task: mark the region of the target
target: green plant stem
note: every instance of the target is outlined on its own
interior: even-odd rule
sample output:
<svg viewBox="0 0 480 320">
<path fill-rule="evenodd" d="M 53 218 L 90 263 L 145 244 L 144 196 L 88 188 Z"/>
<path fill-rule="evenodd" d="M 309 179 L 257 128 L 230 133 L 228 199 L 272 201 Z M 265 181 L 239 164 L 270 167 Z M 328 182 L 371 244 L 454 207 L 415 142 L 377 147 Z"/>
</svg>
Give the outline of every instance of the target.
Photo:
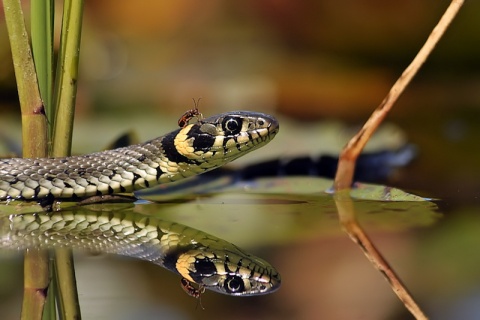
<svg viewBox="0 0 480 320">
<path fill-rule="evenodd" d="M 52 124 L 53 120 L 54 110 L 52 106 L 53 82 L 53 48 L 54 14 L 54 4 L 53 0 L 31 0 L 31 30 L 32 48 L 36 71 L 39 84 L 40 94 L 45 106 L 47 117 Z M 51 131 L 54 126 L 50 126 Z"/>
<path fill-rule="evenodd" d="M 63 316 L 64 319 L 79 319 L 81 318 L 77 287 L 76 285 L 74 265 L 72 250 L 67 248 L 60 248 L 55 250 L 55 256 L 54 260 L 57 285 L 61 298 L 58 302 L 60 312 Z"/>
<path fill-rule="evenodd" d="M 44 108 L 39 92 L 36 74 L 20 1 L 16 0 L 3 0 L 3 5 L 12 54 L 22 117 L 23 157 L 43 157 L 47 155 L 47 125 Z M 39 250 L 26 250 L 24 264 L 24 294 L 21 319 L 41 319 L 49 284 L 48 263 L 48 252 Z"/>
<path fill-rule="evenodd" d="M 3 0 L 6 21 L 11 47 L 13 61 L 22 116 L 22 131 L 23 153 L 24 157 L 43 157 L 47 155 L 47 124 L 45 116 L 45 110 L 40 95 L 36 75 L 24 20 L 23 12 L 19 0 Z"/>
<path fill-rule="evenodd" d="M 73 130 L 73 124 L 77 86 L 78 69 L 84 0 L 65 0 L 64 5 L 60 51 L 58 57 L 56 77 L 55 81 L 54 94 L 56 114 L 54 121 L 52 150 L 51 155 L 55 157 L 66 156 L 71 155 L 71 145 Z M 81 318 L 75 275 L 72 250 L 70 249 L 57 249 L 53 252 L 55 256 L 54 261 L 59 294 L 57 300 L 61 313 L 65 319 L 77 319 Z"/>
<path fill-rule="evenodd" d="M 48 252 L 44 250 L 32 249 L 27 249 L 25 253 L 24 262 L 24 293 L 21 318 L 27 320 L 42 319 L 42 316 L 47 294 L 49 282 L 48 271 Z"/>
<path fill-rule="evenodd" d="M 54 4 L 53 0 L 32 0 L 30 9 L 31 11 L 31 38 L 33 55 L 40 93 L 42 99 L 45 107 L 47 118 L 51 124 L 53 120 L 54 110 L 52 106 L 53 82 L 53 48 L 54 14 Z M 42 319 L 47 320 L 56 319 L 55 297 L 56 293 L 55 287 L 50 284 L 44 308 Z M 50 271 L 48 277 L 52 280 L 52 263 L 49 263 Z M 49 133 L 51 137 L 53 126 L 49 125 Z"/>
<path fill-rule="evenodd" d="M 55 92 L 54 96 L 56 109 L 56 116 L 54 122 L 54 130 L 52 156 L 65 156 L 70 154 L 73 129 L 73 124 L 77 86 L 78 69 L 80 45 L 84 0 L 67 0 L 64 4 L 61 41 L 56 75 Z"/>
<path fill-rule="evenodd" d="M 49 259 L 49 278 L 50 280 L 48 293 L 46 298 L 45 307 L 44 307 L 42 320 L 53 320 L 57 319 L 56 314 L 57 316 L 56 300 L 55 302 L 57 288 L 56 290 L 55 279 L 52 275 L 53 273 L 53 263 L 52 259 Z"/>
</svg>

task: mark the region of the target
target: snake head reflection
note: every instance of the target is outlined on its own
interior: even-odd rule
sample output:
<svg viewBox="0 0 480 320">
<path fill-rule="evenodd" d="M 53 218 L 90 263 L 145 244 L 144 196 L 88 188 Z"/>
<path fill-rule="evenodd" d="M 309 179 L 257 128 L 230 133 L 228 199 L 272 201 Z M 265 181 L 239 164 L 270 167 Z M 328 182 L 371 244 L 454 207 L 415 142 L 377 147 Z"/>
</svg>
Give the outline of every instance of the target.
<svg viewBox="0 0 480 320">
<path fill-rule="evenodd" d="M 248 276 L 246 277 L 240 274 L 235 274 L 217 275 L 217 281 L 215 286 L 208 288 L 217 292 L 229 295 L 240 296 L 244 296 L 261 295 L 271 293 L 277 290 L 280 286 L 281 282 L 280 275 L 273 269 L 274 273 L 267 275 L 266 274 L 259 276 Z"/>
<path fill-rule="evenodd" d="M 225 249 L 214 253 L 213 251 L 196 250 L 185 253 L 185 257 L 189 256 L 189 259 L 184 259 L 180 257 L 177 263 L 177 271 L 184 277 L 207 289 L 223 294 L 237 296 L 250 296 L 267 294 L 273 292 L 279 288 L 281 283 L 281 278 L 277 270 L 265 261 L 249 254 L 232 245 L 233 248 Z M 181 262 L 187 260 L 191 262 L 186 264 Z"/>
</svg>

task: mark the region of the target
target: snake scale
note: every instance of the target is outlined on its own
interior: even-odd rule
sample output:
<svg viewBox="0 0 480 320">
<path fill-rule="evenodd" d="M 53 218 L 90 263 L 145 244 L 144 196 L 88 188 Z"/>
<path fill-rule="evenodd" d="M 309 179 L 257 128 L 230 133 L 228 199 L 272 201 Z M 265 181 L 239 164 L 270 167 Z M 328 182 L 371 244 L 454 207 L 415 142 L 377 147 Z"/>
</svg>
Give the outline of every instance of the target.
<svg viewBox="0 0 480 320">
<path fill-rule="evenodd" d="M 136 145 L 84 155 L 59 158 L 22 158 L 0 159 L 0 200 L 18 200 L 51 201 L 58 199 L 78 199 L 111 194 L 130 192 L 159 184 L 178 180 L 212 170 L 267 144 L 278 133 L 279 125 L 276 119 L 266 114 L 242 111 L 236 111 L 216 115 L 188 125 L 188 119 L 183 127 L 158 138 Z M 164 267 L 181 275 L 183 288 L 192 295 L 199 295 L 205 288 L 228 295 L 245 296 L 269 293 L 277 289 L 281 282 L 279 273 L 265 261 L 249 254 L 232 244 L 198 230 L 183 225 L 129 212 L 89 212 L 72 210 L 52 213 L 16 214 L 0 218 L 0 248 L 34 248 L 68 247 L 114 253 L 144 259 Z M 191 287 L 190 283 L 198 284 L 199 289 Z"/>
</svg>

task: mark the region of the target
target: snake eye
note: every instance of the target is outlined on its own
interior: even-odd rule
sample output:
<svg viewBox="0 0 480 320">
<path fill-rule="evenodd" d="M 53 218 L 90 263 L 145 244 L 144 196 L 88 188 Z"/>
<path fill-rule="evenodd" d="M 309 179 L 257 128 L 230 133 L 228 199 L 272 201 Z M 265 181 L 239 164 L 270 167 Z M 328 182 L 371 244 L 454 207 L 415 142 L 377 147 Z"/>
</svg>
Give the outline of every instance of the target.
<svg viewBox="0 0 480 320">
<path fill-rule="evenodd" d="M 229 117 L 225 119 L 223 123 L 223 130 L 228 134 L 232 135 L 237 134 L 240 132 L 241 128 L 241 119 L 236 118 L 232 117 Z"/>
<path fill-rule="evenodd" d="M 224 288 L 226 292 L 232 294 L 244 292 L 245 288 L 243 279 L 237 276 L 231 276 L 226 279 L 226 280 L 224 284 Z"/>
<path fill-rule="evenodd" d="M 217 272 L 215 265 L 210 259 L 206 258 L 204 259 L 196 259 L 195 264 L 196 274 L 204 276 L 208 276 L 213 275 Z"/>
</svg>

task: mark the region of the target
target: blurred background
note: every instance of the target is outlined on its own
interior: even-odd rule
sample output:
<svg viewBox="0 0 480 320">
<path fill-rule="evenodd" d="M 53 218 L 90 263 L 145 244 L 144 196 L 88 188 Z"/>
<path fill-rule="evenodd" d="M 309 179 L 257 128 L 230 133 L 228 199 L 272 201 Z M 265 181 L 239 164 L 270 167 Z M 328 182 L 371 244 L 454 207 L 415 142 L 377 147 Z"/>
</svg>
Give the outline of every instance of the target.
<svg viewBox="0 0 480 320">
<path fill-rule="evenodd" d="M 386 2 L 377 0 L 305 1 L 268 0 L 226 1 L 130 1 L 98 0 L 86 2 L 80 60 L 73 152 L 82 153 L 100 150 L 123 132 L 134 130 L 142 141 L 175 129 L 178 117 L 193 106 L 192 98 L 201 98 L 200 111 L 205 115 L 241 109 L 272 113 L 280 119 L 282 128 L 278 137 L 259 157 L 269 159 L 286 155 L 337 153 L 386 95 L 390 87 L 413 58 L 450 2 L 435 0 Z M 395 149 L 407 142 L 417 145 L 418 155 L 413 163 L 389 178 L 388 184 L 443 200 L 438 204 L 443 217 L 434 227 L 373 234 L 381 249 L 431 315 L 438 319 L 480 317 L 479 300 L 480 261 L 476 247 L 480 244 L 479 227 L 480 153 L 477 146 L 480 135 L 480 2 L 467 1 L 443 39 L 394 108 L 377 149 Z M 208 294 L 203 301 L 206 311 L 195 310 L 195 302 L 175 289 L 175 299 L 183 302 L 182 314 L 172 307 L 172 318 L 203 318 L 228 314 L 229 318 L 340 319 L 404 319 L 409 317 L 381 277 L 339 229 L 337 235 L 265 246 L 260 251 L 278 265 L 281 274 L 302 274 L 293 279 L 284 278 L 284 287 L 273 296 L 237 300 Z M 0 17 L 0 140 L 0 155 L 19 153 L 21 137 L 18 98 L 3 13 Z M 134 297 L 139 292 L 168 306 L 178 279 L 171 277 L 161 282 L 161 288 L 129 289 Z M 123 268 L 131 265 L 152 271 L 155 267 L 143 263 L 106 258 L 103 263 L 88 258 L 80 263 L 91 269 L 94 263 L 118 264 L 119 278 L 131 278 Z M 8 275 L 20 269 L 14 259 L 0 274 Z M 6 297 L 22 287 L 18 286 L 0 293 Z M 149 286 L 145 275 L 133 283 Z M 93 306 L 87 313 L 96 317 Z M 1 281 L 14 281 L 11 276 Z M 61 13 L 61 1 L 56 11 Z M 220 306 L 224 311 L 215 313 Z"/>
</svg>

